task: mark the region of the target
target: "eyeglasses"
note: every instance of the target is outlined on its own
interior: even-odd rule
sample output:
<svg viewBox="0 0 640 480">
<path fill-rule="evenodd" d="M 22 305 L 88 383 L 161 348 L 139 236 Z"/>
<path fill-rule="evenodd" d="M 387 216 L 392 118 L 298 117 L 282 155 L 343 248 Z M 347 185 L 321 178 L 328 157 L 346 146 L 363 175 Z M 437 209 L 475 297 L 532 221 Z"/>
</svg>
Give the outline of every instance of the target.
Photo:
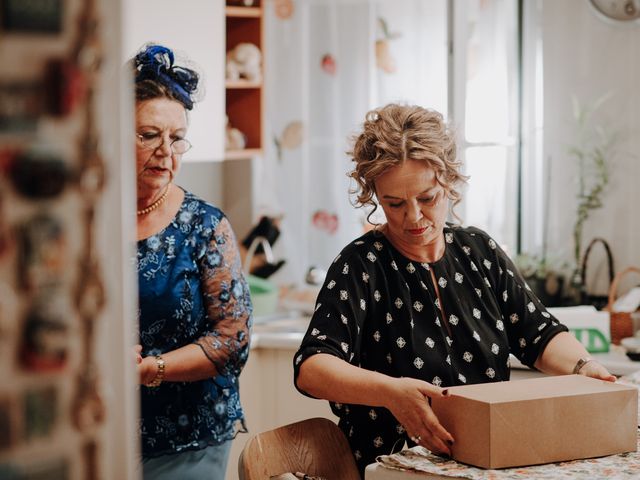
<svg viewBox="0 0 640 480">
<path fill-rule="evenodd" d="M 146 133 L 144 134 L 136 134 L 142 146 L 148 149 L 154 150 L 160 147 L 164 142 L 162 135 L 158 133 Z M 191 149 L 192 145 L 189 141 L 183 138 L 177 138 L 169 143 L 171 150 L 174 154 L 183 154 Z"/>
</svg>

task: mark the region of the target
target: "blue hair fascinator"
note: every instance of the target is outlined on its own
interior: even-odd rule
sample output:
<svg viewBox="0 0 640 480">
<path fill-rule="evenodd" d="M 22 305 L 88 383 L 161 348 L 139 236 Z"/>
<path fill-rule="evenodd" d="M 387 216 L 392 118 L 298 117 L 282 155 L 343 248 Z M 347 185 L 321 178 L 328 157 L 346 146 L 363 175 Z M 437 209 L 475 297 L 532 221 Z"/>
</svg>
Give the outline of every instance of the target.
<svg viewBox="0 0 640 480">
<path fill-rule="evenodd" d="M 198 87 L 199 75 L 193 70 L 174 65 L 174 55 L 171 49 L 165 47 L 160 45 L 149 45 L 144 50 L 137 54 L 134 60 L 136 75 L 135 79 L 136 83 L 141 81 L 148 80 L 155 81 L 167 87 L 184 106 L 190 111 L 193 107 L 193 101 L 192 96 Z"/>
</svg>

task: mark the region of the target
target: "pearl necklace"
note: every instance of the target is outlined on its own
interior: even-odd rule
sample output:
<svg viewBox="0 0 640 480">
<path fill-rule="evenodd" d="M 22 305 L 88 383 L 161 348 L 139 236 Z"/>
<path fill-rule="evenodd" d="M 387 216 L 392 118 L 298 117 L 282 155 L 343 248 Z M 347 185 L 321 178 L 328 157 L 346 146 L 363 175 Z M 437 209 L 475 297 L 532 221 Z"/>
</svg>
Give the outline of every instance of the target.
<svg viewBox="0 0 640 480">
<path fill-rule="evenodd" d="M 168 185 L 163 194 L 153 203 L 147 207 L 141 210 L 137 210 L 137 216 L 145 215 L 158 208 L 166 200 L 169 190 L 169 185 Z"/>
</svg>

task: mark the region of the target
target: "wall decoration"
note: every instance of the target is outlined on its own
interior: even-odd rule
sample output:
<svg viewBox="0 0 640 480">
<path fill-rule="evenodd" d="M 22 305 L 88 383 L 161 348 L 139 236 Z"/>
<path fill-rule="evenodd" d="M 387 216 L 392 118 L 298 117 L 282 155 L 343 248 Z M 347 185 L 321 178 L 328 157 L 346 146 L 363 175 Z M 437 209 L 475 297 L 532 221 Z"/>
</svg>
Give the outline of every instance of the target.
<svg viewBox="0 0 640 480">
<path fill-rule="evenodd" d="M 324 210 L 317 210 L 313 215 L 312 220 L 312 224 L 314 227 L 331 235 L 335 234 L 339 227 L 339 220 L 337 215 L 328 212 Z"/>
<path fill-rule="evenodd" d="M 13 236 L 9 225 L 7 219 L 5 208 L 5 197 L 2 190 L 0 190 L 0 260 L 8 253 L 13 243 Z"/>
<path fill-rule="evenodd" d="M 382 36 L 376 40 L 375 45 L 376 63 L 377 67 L 386 73 L 390 74 L 396 72 L 396 62 L 391 53 L 389 44 L 391 40 L 398 38 L 402 35 L 396 32 L 390 32 L 386 20 L 380 16 L 378 19 L 378 25 Z"/>
<path fill-rule="evenodd" d="M 56 197 L 62 193 L 72 175 L 64 160 L 49 152 L 32 150 L 17 154 L 10 167 L 12 183 L 17 192 L 28 198 L 35 199 L 48 199 Z"/>
<path fill-rule="evenodd" d="M 19 286 L 26 291 L 33 291 L 51 285 L 59 283 L 67 257 L 66 252 L 67 241 L 64 226 L 59 219 L 47 213 L 40 213 L 28 220 L 18 228 L 19 232 L 18 266 Z"/>
<path fill-rule="evenodd" d="M 101 38 L 102 18 L 111 25 L 119 25 L 119 20 L 102 9 L 108 2 L 96 0 L 0 0 L 0 36 L 19 49 L 10 56 L 28 59 L 11 63 L 11 80 L 0 78 L 0 133 L 10 146 L 0 148 L 0 264 L 6 273 L 0 281 L 0 352 L 4 361 L 0 363 L 0 378 L 6 377 L 12 394 L 0 393 L 0 453 L 9 455 L 0 466 L 0 478 L 27 480 L 101 479 L 109 469 L 100 464 L 106 453 L 98 439 L 104 438 L 106 409 L 102 394 L 102 376 L 106 365 L 98 364 L 99 346 L 105 340 L 98 337 L 96 325 L 107 302 L 100 255 L 106 252 L 97 242 L 103 192 L 107 177 L 106 165 L 101 155 L 103 121 L 107 118 L 98 106 L 103 60 Z"/>
<path fill-rule="evenodd" d="M 66 59 L 52 59 L 47 63 L 46 70 L 46 106 L 48 113 L 54 116 L 61 116 L 70 115 L 83 102 L 86 91 L 86 83 L 81 71 L 75 63 Z"/>
<path fill-rule="evenodd" d="M 322 55 L 321 62 L 321 67 L 324 72 L 330 75 L 335 75 L 336 71 L 336 61 L 334 57 L 329 53 Z"/>
<path fill-rule="evenodd" d="M 2 6 L 2 27 L 4 31 L 9 32 L 39 33 L 48 34 L 61 32 L 62 27 L 63 9 L 63 0 L 3 0 L 1 4 Z"/>
<path fill-rule="evenodd" d="M 19 83 L 11 82 L 6 82 L 0 83 L 0 133 L 8 134 L 34 133 L 37 126 L 37 119 L 45 112 L 45 107 L 42 82 L 32 82 L 24 81 Z"/>
<path fill-rule="evenodd" d="M 14 290 L 9 284 L 2 281 L 0 281 L 0 352 L 4 351 L 14 344 L 17 337 L 16 331 L 18 327 L 15 318 L 16 307 L 18 300 Z"/>
<path fill-rule="evenodd" d="M 284 20 L 289 19 L 293 14 L 295 9 L 293 0 L 275 0 L 274 3 L 275 14 L 278 19 Z"/>
<path fill-rule="evenodd" d="M 98 33 L 98 17 L 96 0 L 87 0 L 84 4 L 78 23 L 78 32 L 73 45 L 71 59 L 86 80 L 86 99 L 83 105 L 84 128 L 78 143 L 80 163 L 78 171 L 78 189 L 83 204 L 82 217 L 82 249 L 78 264 L 78 272 L 74 293 L 75 309 L 80 320 L 80 336 L 81 340 L 80 359 L 81 368 L 76 377 L 70 414 L 75 428 L 81 432 L 86 432 L 103 423 L 106 417 L 106 406 L 102 397 L 99 370 L 95 358 L 95 326 L 106 303 L 106 296 L 99 258 L 96 253 L 95 228 L 97 205 L 106 184 L 107 173 L 105 163 L 100 153 L 95 98 L 98 86 L 98 77 L 102 61 L 103 52 Z M 84 455 L 85 469 L 90 472 L 97 467 L 97 448 L 87 448 Z M 93 440 L 87 438 L 88 445 L 95 445 Z"/>
<path fill-rule="evenodd" d="M 0 398 L 0 452 L 9 448 L 16 442 L 15 414 L 12 410 L 13 403 L 10 397 Z M 1 474 L 0 478 L 3 478 Z"/>
<path fill-rule="evenodd" d="M 70 345 L 68 321 L 62 301 L 63 296 L 60 289 L 51 289 L 40 293 L 27 312 L 24 324 L 19 354 L 21 363 L 24 368 L 36 372 L 55 372 L 64 369 L 67 363 Z"/>
<path fill-rule="evenodd" d="M 50 436 L 57 421 L 58 417 L 58 397 L 57 392 L 53 386 L 48 386 L 27 390 L 25 393 L 22 403 L 24 411 L 24 432 L 25 440 L 29 441 L 35 438 Z"/>
<path fill-rule="evenodd" d="M 302 121 L 291 121 L 285 128 L 280 136 L 281 137 L 274 137 L 274 143 L 277 149 L 278 160 L 282 162 L 282 149 L 294 149 L 299 147 L 302 143 L 304 139 L 304 125 Z"/>
</svg>

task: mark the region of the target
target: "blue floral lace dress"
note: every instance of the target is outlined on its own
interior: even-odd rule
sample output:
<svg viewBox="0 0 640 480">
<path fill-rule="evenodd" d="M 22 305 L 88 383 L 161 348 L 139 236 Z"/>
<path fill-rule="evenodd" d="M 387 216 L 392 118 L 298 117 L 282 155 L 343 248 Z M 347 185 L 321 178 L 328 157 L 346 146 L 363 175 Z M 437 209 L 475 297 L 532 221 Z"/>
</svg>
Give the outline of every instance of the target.
<svg viewBox="0 0 640 480">
<path fill-rule="evenodd" d="M 214 378 L 192 382 L 164 382 L 157 388 L 141 387 L 141 420 L 142 456 L 147 458 L 189 450 L 197 450 L 233 439 L 238 431 L 247 432 L 239 396 L 238 377 L 248 357 L 252 310 L 249 289 L 243 275 L 235 237 L 228 221 L 221 211 L 186 191 L 185 197 L 178 212 L 170 224 L 158 233 L 137 243 L 137 265 L 139 285 L 139 329 L 143 356 L 162 354 L 190 344 L 199 345 L 209 360 L 215 365 L 218 375 Z"/>
</svg>

